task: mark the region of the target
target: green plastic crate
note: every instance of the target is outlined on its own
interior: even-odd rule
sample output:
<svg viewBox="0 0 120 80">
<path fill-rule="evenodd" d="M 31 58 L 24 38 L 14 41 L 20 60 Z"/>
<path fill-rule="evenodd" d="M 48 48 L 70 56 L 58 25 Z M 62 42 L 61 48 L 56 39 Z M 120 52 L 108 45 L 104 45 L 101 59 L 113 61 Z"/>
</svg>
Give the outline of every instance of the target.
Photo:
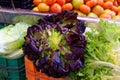
<svg viewBox="0 0 120 80">
<path fill-rule="evenodd" d="M 24 55 L 22 55 L 18 57 L 13 59 L 7 58 L 0 56 L 0 80 L 25 80 L 26 79 L 25 74 L 25 70 L 24 59 Z"/>
<path fill-rule="evenodd" d="M 1 23 L 0 25 L 0 29 L 4 27 Z"/>
<path fill-rule="evenodd" d="M 0 56 L 0 68 L 4 68 L 13 69 L 17 69 L 23 66 L 24 66 L 24 55 L 22 55 L 16 58 L 12 59 L 11 59 Z"/>
<path fill-rule="evenodd" d="M 20 70 L 0 70 L 1 72 L 0 76 L 1 74 L 0 79 L 1 80 L 25 80 L 26 79 L 25 74 L 25 68 L 24 68 Z"/>
</svg>

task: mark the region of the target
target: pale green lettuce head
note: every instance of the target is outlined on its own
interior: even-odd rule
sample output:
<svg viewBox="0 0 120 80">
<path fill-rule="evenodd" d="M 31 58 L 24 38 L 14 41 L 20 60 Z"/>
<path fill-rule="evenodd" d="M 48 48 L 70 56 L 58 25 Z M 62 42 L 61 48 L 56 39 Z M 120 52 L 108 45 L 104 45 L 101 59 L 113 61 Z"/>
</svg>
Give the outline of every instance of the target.
<svg viewBox="0 0 120 80">
<path fill-rule="evenodd" d="M 21 22 L 19 23 L 18 23 L 14 25 L 9 25 L 4 28 L 0 30 L 0 35 L 1 33 L 0 38 L 0 55 L 5 55 L 10 54 L 14 51 L 22 47 L 22 45 L 24 42 L 24 36 L 26 35 L 27 29 L 30 25 L 22 22 Z"/>
</svg>

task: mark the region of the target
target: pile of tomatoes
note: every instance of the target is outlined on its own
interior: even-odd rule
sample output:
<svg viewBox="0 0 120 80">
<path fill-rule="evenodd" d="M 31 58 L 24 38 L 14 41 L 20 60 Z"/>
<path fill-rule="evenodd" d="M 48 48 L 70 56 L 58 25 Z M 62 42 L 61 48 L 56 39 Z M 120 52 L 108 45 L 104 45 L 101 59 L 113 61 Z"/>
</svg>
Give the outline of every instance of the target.
<svg viewBox="0 0 120 80">
<path fill-rule="evenodd" d="M 84 0 L 84 4 L 80 5 L 80 11 L 84 13 L 85 14 L 87 14 L 87 16 L 91 16 L 92 13 L 92 16 L 100 17 L 100 18 L 115 19 L 115 18 L 118 19 L 119 18 L 120 20 L 120 0 Z"/>
<path fill-rule="evenodd" d="M 62 11 L 63 10 L 72 10 L 73 8 L 72 4 L 71 3 L 70 4 L 71 0 L 33 0 L 33 2 L 36 7 L 33 8 L 34 11 L 45 12 L 49 12 L 58 13 Z"/>
<path fill-rule="evenodd" d="M 81 16 L 97 17 L 101 18 L 114 19 L 120 19 L 120 0 L 33 0 L 34 5 L 35 7 L 33 9 L 34 11 L 43 12 L 58 13 L 62 11 L 63 10 L 72 10 L 76 12 L 79 12 L 77 13 Z"/>
</svg>

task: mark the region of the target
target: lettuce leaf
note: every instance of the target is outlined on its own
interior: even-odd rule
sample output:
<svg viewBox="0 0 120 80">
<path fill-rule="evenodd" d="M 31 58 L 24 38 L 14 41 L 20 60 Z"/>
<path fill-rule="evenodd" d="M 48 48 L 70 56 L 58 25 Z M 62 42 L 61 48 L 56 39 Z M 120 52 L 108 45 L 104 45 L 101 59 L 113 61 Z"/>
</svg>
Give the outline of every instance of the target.
<svg viewBox="0 0 120 80">
<path fill-rule="evenodd" d="M 15 17 L 14 17 L 12 21 L 13 21 L 13 23 L 23 22 L 29 24 L 33 25 L 37 23 L 38 23 L 38 21 L 41 17 L 40 16 L 28 15 L 19 15 Z"/>
<path fill-rule="evenodd" d="M 79 70 L 70 74 L 70 76 L 72 80 L 119 80 L 120 78 L 120 25 L 114 24 L 116 23 L 112 23 L 110 24 L 109 22 L 101 20 L 96 27 L 99 27 L 95 29 L 93 28 L 91 28 L 91 30 L 87 32 L 86 31 L 87 45 L 85 56 L 85 65 L 83 69 L 79 69 Z"/>
</svg>

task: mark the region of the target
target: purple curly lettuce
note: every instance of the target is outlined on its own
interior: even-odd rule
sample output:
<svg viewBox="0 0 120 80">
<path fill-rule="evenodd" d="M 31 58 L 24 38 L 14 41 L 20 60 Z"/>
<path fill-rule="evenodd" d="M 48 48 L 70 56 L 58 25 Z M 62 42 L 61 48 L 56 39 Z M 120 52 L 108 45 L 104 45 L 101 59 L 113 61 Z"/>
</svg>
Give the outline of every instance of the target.
<svg viewBox="0 0 120 80">
<path fill-rule="evenodd" d="M 25 55 L 27 55 L 30 60 L 32 60 L 35 66 L 38 71 L 41 70 L 41 71 L 49 76 L 51 76 L 57 78 L 62 77 L 66 77 L 72 71 L 74 71 L 84 66 L 84 51 L 86 47 L 86 40 L 84 35 L 83 34 L 86 28 L 85 21 L 79 20 L 77 20 L 77 13 L 75 13 L 71 11 L 63 11 L 63 12 L 49 16 L 45 16 L 41 18 L 38 22 L 39 23 L 28 28 L 27 33 L 27 34 L 25 37 L 25 42 L 23 46 L 23 50 Z M 53 49 L 52 47 L 51 49 L 51 42 L 55 45 L 57 45 L 56 49 L 52 44 Z M 53 32 L 55 35 L 50 36 Z M 57 43 L 53 43 L 57 41 L 59 42 Z M 52 41 L 50 40 L 55 39 Z M 56 40 L 57 39 L 59 40 Z"/>
</svg>

